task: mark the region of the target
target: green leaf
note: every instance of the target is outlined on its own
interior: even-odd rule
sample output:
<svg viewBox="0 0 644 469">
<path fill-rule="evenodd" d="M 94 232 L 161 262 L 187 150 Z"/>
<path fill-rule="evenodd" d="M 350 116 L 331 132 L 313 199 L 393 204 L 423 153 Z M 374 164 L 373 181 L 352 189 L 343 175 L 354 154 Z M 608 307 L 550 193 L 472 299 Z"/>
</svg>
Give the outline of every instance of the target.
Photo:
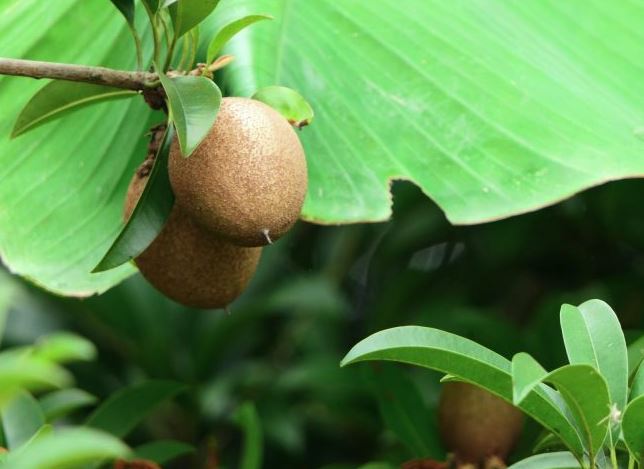
<svg viewBox="0 0 644 469">
<path fill-rule="evenodd" d="M 515 405 L 519 405 L 532 390 L 547 376 L 547 372 L 536 360 L 526 353 L 517 353 L 512 360 L 512 373 L 513 395 L 512 401 Z"/>
<path fill-rule="evenodd" d="M 206 77 L 184 76 L 170 78 L 160 73 L 161 82 L 167 95 L 171 118 L 175 126 L 182 154 L 187 157 L 191 154 L 206 136 L 214 124 L 218 113 L 222 97 L 221 92 L 215 83 Z"/>
<path fill-rule="evenodd" d="M 261 423 L 254 404 L 250 402 L 246 402 L 239 407 L 235 413 L 234 419 L 244 432 L 244 444 L 241 457 L 241 461 L 239 465 L 240 469 L 260 469 L 262 465 L 263 451 L 263 439 Z"/>
<path fill-rule="evenodd" d="M 134 23 L 135 8 L 134 4 L 134 0 L 111 0 L 115 6 L 121 13 L 129 24 L 133 25 Z"/>
<path fill-rule="evenodd" d="M 235 35 L 242 30 L 256 22 L 268 19 L 273 19 L 273 17 L 269 15 L 248 15 L 230 22 L 221 28 L 212 39 L 208 47 L 207 56 L 207 63 L 209 64 L 213 62 L 219 54 L 224 45 Z"/>
<path fill-rule="evenodd" d="M 221 24 L 229 18 L 258 11 L 273 15 L 276 21 L 252 27 L 232 39 L 225 51 L 241 58 L 224 69 L 224 84 L 232 95 L 249 96 L 258 88 L 275 84 L 293 87 L 309 99 L 320 119 L 301 136 L 309 164 L 309 191 L 302 214 L 308 220 L 328 223 L 385 220 L 391 215 L 390 180 L 411 180 L 443 209 L 451 223 L 460 224 L 479 223 L 529 211 L 557 202 L 589 187 L 624 177 L 640 177 L 644 172 L 644 141 L 637 135 L 644 124 L 644 95 L 638 91 L 643 78 L 640 45 L 644 39 L 639 20 L 640 4 L 589 0 L 581 10 L 577 3 L 552 0 L 490 1 L 401 0 L 359 1 L 316 0 L 312 1 L 223 0 L 213 20 Z M 610 49 L 604 38 L 611 38 Z"/>
<path fill-rule="evenodd" d="M 446 453 L 439 445 L 440 438 L 434 420 L 428 417 L 429 413 L 415 383 L 404 373 L 393 364 L 380 364 L 376 366 L 367 368 L 365 372 L 372 392 L 378 401 L 380 412 L 388 429 L 394 432 L 397 437 L 409 448 L 412 457 L 429 457 L 440 458 Z"/>
<path fill-rule="evenodd" d="M 443 331 L 426 327 L 408 326 L 383 330 L 364 339 L 353 347 L 342 360 L 342 366 L 362 361 L 377 360 L 395 361 L 433 369 L 450 374 L 478 385 L 509 402 L 512 401 L 511 363 L 500 355 L 468 339 Z M 522 402 L 518 407 L 561 438 L 567 446 L 577 454 L 582 451 L 582 445 L 576 430 L 564 414 L 559 402 L 560 397 L 550 389 L 543 385 L 538 385 Z"/>
<path fill-rule="evenodd" d="M 633 400 L 638 397 L 644 394 L 644 365 L 640 364 L 640 365 L 635 374 L 632 382 L 630 394 L 630 400 Z"/>
<path fill-rule="evenodd" d="M 593 366 L 584 364 L 566 365 L 551 372 L 544 378 L 545 382 L 552 383 L 558 389 L 573 415 L 586 447 L 592 455 L 598 455 L 601 450 L 609 428 L 608 416 L 610 407 L 610 400 L 608 387 L 606 381 Z"/>
<path fill-rule="evenodd" d="M 2 385 L 0 388 L 0 409 L 1 409 L 5 399 L 12 396 L 20 388 L 24 388 L 32 391 L 63 386 L 67 384 L 71 381 L 71 375 L 64 369 L 48 361 L 38 358 L 3 352 L 0 356 L 0 382 Z"/>
<path fill-rule="evenodd" d="M 624 439 L 629 450 L 633 456 L 641 461 L 644 456 L 644 395 L 640 395 L 630 402 L 623 414 L 622 419 L 622 428 Z"/>
<path fill-rule="evenodd" d="M 35 432 L 31 438 L 22 445 L 17 451 L 29 451 L 31 446 L 31 445 L 45 437 L 49 436 L 49 435 L 53 434 L 54 430 L 53 426 L 49 424 L 44 424 Z"/>
<path fill-rule="evenodd" d="M 140 423 L 155 408 L 164 401 L 170 399 L 184 389 L 183 384 L 167 381 L 149 381 L 141 384 L 126 388 L 113 395 L 93 412 L 84 425 L 105 431 L 119 437 L 124 437 Z"/>
<path fill-rule="evenodd" d="M 535 455 L 522 460 L 509 466 L 508 469 L 576 469 L 581 467 L 578 461 L 572 453 L 568 452 L 554 452 Z"/>
<path fill-rule="evenodd" d="M 636 340 L 630 344 L 627 349 L 628 356 L 629 370 L 629 376 L 632 376 L 638 368 L 640 364 L 644 361 L 644 334 Z"/>
<path fill-rule="evenodd" d="M 577 307 L 566 305 L 562 306 L 560 316 L 561 326 L 568 359 L 571 364 L 588 364 L 594 367 L 605 379 L 609 387 L 611 403 L 616 403 L 619 410 L 623 410 L 626 405 L 628 390 L 628 363 L 626 343 L 618 318 L 610 307 L 605 302 L 598 300 L 590 300 Z"/>
<path fill-rule="evenodd" d="M 130 450 L 122 442 L 110 435 L 95 430 L 84 428 L 80 428 L 61 431 L 45 436 L 30 444 L 29 451 L 10 452 L 4 464 L 0 465 L 1 469 L 34 469 L 78 467 L 78 465 L 102 461 L 106 459 L 126 458 Z"/>
<path fill-rule="evenodd" d="M 159 0 L 142 0 L 143 3 L 145 7 L 150 13 L 154 13 L 158 11 L 159 5 Z"/>
<path fill-rule="evenodd" d="M 45 419 L 42 411 L 37 401 L 32 395 L 22 390 L 17 392 L 2 410 L 2 423 L 5 441 L 9 450 L 15 450 L 32 438 L 45 423 Z"/>
<path fill-rule="evenodd" d="M 34 356 L 49 361 L 60 363 L 64 363 L 72 361 L 88 361 L 94 359 L 96 352 L 94 345 L 86 339 L 71 333 L 63 332 L 59 332 L 45 337 L 37 342 L 33 349 Z"/>
<path fill-rule="evenodd" d="M 146 249 L 157 236 L 165 223 L 174 203 L 174 196 L 170 184 L 167 167 L 167 163 L 174 132 L 172 126 L 168 126 L 145 187 L 138 202 L 129 219 L 125 224 L 113 243 L 93 271 L 100 272 L 115 268 L 133 259 Z"/>
<path fill-rule="evenodd" d="M 173 440 L 160 440 L 142 445 L 134 449 L 134 458 L 153 461 L 160 465 L 164 465 L 175 458 L 191 453 L 195 451 L 194 447 L 185 443 Z"/>
<path fill-rule="evenodd" d="M 78 409 L 96 404 L 97 398 L 83 390 L 74 388 L 51 392 L 40 399 L 40 405 L 44 414 L 46 421 L 51 422 L 59 418 L 67 415 Z"/>
<path fill-rule="evenodd" d="M 128 265 L 102 274 L 89 274 L 121 228 L 122 205 L 129 177 L 146 153 L 146 133 L 154 119 L 143 99 L 121 100 L 106 102 L 68 114 L 66 118 L 35 129 L 17 139 L 9 140 L 14 120 L 24 106 L 42 86 L 42 82 L 21 77 L 1 77 L 0 107 L 3 113 L 0 127 L 0 256 L 12 272 L 22 275 L 37 285 L 64 295 L 85 296 L 104 291 L 135 272 L 135 267 Z M 52 2 L 21 0 L 2 12 L 0 26 L 3 32 L 0 45 L 3 56 L 102 66 L 128 70 L 136 67 L 135 51 L 128 28 L 118 10 L 105 1 L 59 0 Z M 150 30 L 143 15 L 137 21 L 138 30 L 145 33 L 146 55 L 151 52 Z"/>
<path fill-rule="evenodd" d="M 209 15 L 215 8 L 220 0 L 181 0 L 170 5 L 169 9 L 172 19 L 176 38 L 178 38 L 196 26 Z"/>
<path fill-rule="evenodd" d="M 306 100 L 297 92 L 289 88 L 281 86 L 268 86 L 257 91 L 251 98 L 263 102 L 272 107 L 279 112 L 293 125 L 300 128 L 310 124 L 314 117 L 314 111 Z"/>
</svg>

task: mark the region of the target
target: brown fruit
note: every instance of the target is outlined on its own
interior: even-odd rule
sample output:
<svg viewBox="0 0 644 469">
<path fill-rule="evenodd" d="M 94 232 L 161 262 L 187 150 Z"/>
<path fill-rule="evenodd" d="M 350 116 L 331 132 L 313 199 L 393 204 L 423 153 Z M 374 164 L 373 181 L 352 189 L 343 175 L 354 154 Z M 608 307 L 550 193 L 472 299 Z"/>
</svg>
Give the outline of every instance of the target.
<svg viewBox="0 0 644 469">
<path fill-rule="evenodd" d="M 281 237 L 298 220 L 307 189 L 307 172 L 304 151 L 295 132 L 285 118 L 264 103 L 246 98 L 224 98 L 215 124 L 207 136 L 190 157 L 182 158 L 176 138 L 171 148 L 169 163 L 169 174 L 177 204 L 207 229 L 222 236 L 236 244 L 244 246 L 262 246 Z"/>
<path fill-rule="evenodd" d="M 440 400 L 438 413 L 440 433 L 447 449 L 456 455 L 457 460 L 464 462 L 481 463 L 491 456 L 496 456 L 504 460 L 520 436 L 523 420 L 523 414 L 519 410 L 500 398 L 479 387 L 467 383 L 457 382 L 449 382 L 444 384 Z"/>
<path fill-rule="evenodd" d="M 170 298 L 185 305 L 197 308 L 224 308 L 242 293 L 255 271 L 261 252 L 261 248 L 249 248 L 232 245 L 204 229 L 175 204 L 166 223 L 157 237 L 146 250 L 135 259 L 137 266 L 144 277 L 156 288 Z M 148 178 L 135 174 L 130 184 L 124 206 L 124 219 L 129 218 L 144 188 Z"/>
</svg>

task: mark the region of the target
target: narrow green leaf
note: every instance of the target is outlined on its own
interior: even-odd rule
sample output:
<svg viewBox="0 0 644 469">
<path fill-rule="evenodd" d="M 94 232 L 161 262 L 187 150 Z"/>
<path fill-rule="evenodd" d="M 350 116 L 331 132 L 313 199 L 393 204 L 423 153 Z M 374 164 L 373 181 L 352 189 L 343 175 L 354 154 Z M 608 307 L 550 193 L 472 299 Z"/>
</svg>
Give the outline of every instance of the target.
<svg viewBox="0 0 644 469">
<path fill-rule="evenodd" d="M 29 451 L 31 446 L 36 442 L 54 433 L 54 427 L 49 424 L 44 424 L 34 433 L 32 437 L 21 446 L 17 451 Z"/>
<path fill-rule="evenodd" d="M 12 139 L 43 124 L 65 116 L 71 112 L 91 105 L 111 100 L 126 98 L 137 96 L 137 92 L 105 86 L 56 80 L 47 84 L 30 99 L 20 113 L 17 119 L 11 134 Z"/>
<path fill-rule="evenodd" d="M 145 418 L 156 407 L 164 401 L 169 399 L 183 390 L 184 386 L 178 383 L 169 381 L 149 381 L 142 384 L 126 388 L 113 395 L 99 407 L 95 411 L 86 421 L 86 426 L 93 427 L 107 432 L 119 437 L 124 437 Z"/>
<path fill-rule="evenodd" d="M 609 428 L 608 416 L 610 407 L 610 396 L 606 381 L 592 365 L 581 364 L 567 365 L 550 372 L 543 380 L 552 384 L 558 389 L 573 415 L 586 447 L 594 455 L 598 455 L 601 450 Z"/>
<path fill-rule="evenodd" d="M 545 452 L 550 452 L 564 450 L 565 447 L 559 438 L 555 435 L 549 432 L 545 432 L 542 437 L 540 437 L 534 445 L 532 449 L 533 454 Z"/>
<path fill-rule="evenodd" d="M 42 437 L 30 444 L 29 451 L 21 451 L 9 453 L 5 463 L 0 465 L 1 469 L 35 469 L 73 467 L 83 464 L 127 457 L 129 453 L 127 446 L 112 436 L 99 431 L 84 428 L 63 430 Z"/>
<path fill-rule="evenodd" d="M 644 394 L 644 361 L 638 368 L 633 378 L 631 386 L 630 395 L 630 400 L 633 400 L 638 397 Z"/>
<path fill-rule="evenodd" d="M 35 391 L 37 390 L 63 386 L 67 384 L 71 381 L 71 375 L 61 367 L 43 359 L 4 352 L 0 356 L 0 389 L 0 409 L 4 400 L 11 396 L 21 388 Z"/>
<path fill-rule="evenodd" d="M 134 25 L 134 19 L 135 11 L 134 0 L 111 0 L 112 2 L 125 18 L 130 25 Z"/>
<path fill-rule="evenodd" d="M 96 350 L 93 344 L 88 340 L 74 334 L 65 332 L 60 332 L 45 337 L 39 340 L 33 347 L 33 355 L 42 359 L 58 363 L 64 363 L 72 361 L 88 361 L 93 359 L 96 354 Z"/>
<path fill-rule="evenodd" d="M 629 370 L 629 376 L 632 376 L 638 368 L 640 364 L 644 361 L 644 335 L 643 335 L 629 345 L 627 349 L 628 356 Z"/>
<path fill-rule="evenodd" d="M 2 411 L 2 425 L 6 443 L 9 450 L 15 450 L 32 438 L 45 423 L 45 418 L 37 400 L 28 392 L 21 390 L 14 394 L 4 407 Z"/>
<path fill-rule="evenodd" d="M 4 272 L 0 272 L 0 344 L 2 343 L 6 322 L 10 307 L 18 290 L 18 285 L 10 275 Z"/>
<path fill-rule="evenodd" d="M 610 307 L 605 302 L 598 300 L 589 300 L 578 307 L 563 305 L 561 309 L 560 320 L 566 350 L 570 364 L 589 364 L 599 371 L 606 381 L 609 387 L 611 403 L 615 403 L 620 411 L 626 407 L 628 388 L 628 360 L 626 342 L 618 318 Z"/>
<path fill-rule="evenodd" d="M 215 35 L 208 46 L 207 57 L 207 63 L 209 64 L 213 62 L 219 54 L 224 45 L 234 36 L 243 29 L 257 22 L 274 18 L 270 15 L 258 14 L 256 15 L 249 15 L 230 22 L 221 28 Z"/>
<path fill-rule="evenodd" d="M 182 442 L 173 440 L 160 440 L 145 444 L 134 449 L 134 457 L 138 459 L 143 459 L 153 461 L 160 465 L 164 465 L 175 458 L 194 452 L 195 448 L 192 446 Z"/>
<path fill-rule="evenodd" d="M 131 260 L 144 251 L 160 232 L 168 217 L 174 203 L 174 199 L 167 171 L 167 162 L 171 144 L 174 134 L 173 126 L 168 126 L 162 143 L 157 154 L 145 188 L 132 214 L 106 253 L 92 272 L 99 272 L 111 269 Z"/>
<path fill-rule="evenodd" d="M 162 8 L 166 8 L 173 4 L 177 2 L 179 0 L 164 0 L 162 4 Z"/>
<path fill-rule="evenodd" d="M 508 469 L 576 469 L 581 467 L 579 462 L 573 454 L 569 452 L 554 452 L 535 455 L 522 460 L 508 467 Z"/>
<path fill-rule="evenodd" d="M 239 466 L 242 469 L 260 469 L 262 465 L 263 451 L 263 439 L 261 423 L 254 404 L 250 402 L 246 402 L 239 407 L 234 415 L 234 419 L 244 432 L 244 442 L 241 459 Z"/>
<path fill-rule="evenodd" d="M 365 373 L 370 389 L 377 399 L 380 411 L 386 425 L 409 449 L 412 457 L 433 457 L 438 458 L 446 454 L 439 444 L 440 438 L 434 420 L 427 417 L 429 413 L 415 384 L 410 378 L 395 365 L 384 363 L 377 366 L 365 368 Z"/>
<path fill-rule="evenodd" d="M 548 374 L 546 370 L 532 357 L 526 353 L 517 353 L 512 360 L 512 373 L 513 395 L 513 401 L 514 405 L 519 405 L 525 398 Z"/>
<path fill-rule="evenodd" d="M 216 7 L 220 0 L 181 0 L 170 5 L 169 9 L 173 24 L 176 38 L 178 38 L 196 26 L 209 15 Z"/>
<path fill-rule="evenodd" d="M 640 460 L 640 464 L 644 455 L 644 395 L 640 395 L 630 402 L 623 413 L 622 420 L 622 429 L 625 442 L 629 450 L 634 457 Z"/>
<path fill-rule="evenodd" d="M 509 402 L 512 402 L 512 388 L 511 363 L 502 356 L 468 339 L 443 331 L 425 327 L 407 326 L 384 330 L 370 336 L 355 345 L 342 360 L 342 366 L 362 361 L 375 360 L 396 361 L 433 369 L 456 376 L 478 385 Z M 559 402 L 560 398 L 554 391 L 543 385 L 539 385 L 522 402 L 518 407 L 561 438 L 569 449 L 578 454 L 584 449 L 575 428 L 565 415 Z"/>
<path fill-rule="evenodd" d="M 52 392 L 46 395 L 40 399 L 40 404 L 47 422 L 51 422 L 60 417 L 65 416 L 78 409 L 95 404 L 97 400 L 97 398 L 83 390 L 75 388 L 71 388 Z"/>
<path fill-rule="evenodd" d="M 159 0 L 141 0 L 144 5 L 144 6 L 148 12 L 153 14 L 156 13 L 159 7 Z"/>
<path fill-rule="evenodd" d="M 187 157 L 192 153 L 205 137 L 215 123 L 222 97 L 220 90 L 214 82 L 206 77 L 182 76 L 170 78 L 160 73 L 160 80 L 167 95 L 171 118 L 175 126 L 182 154 Z"/>
<path fill-rule="evenodd" d="M 265 103 L 273 108 L 283 115 L 291 124 L 299 128 L 309 125 L 313 121 L 314 115 L 314 111 L 306 99 L 293 89 L 281 86 L 269 86 L 256 91 L 252 98 Z"/>
</svg>

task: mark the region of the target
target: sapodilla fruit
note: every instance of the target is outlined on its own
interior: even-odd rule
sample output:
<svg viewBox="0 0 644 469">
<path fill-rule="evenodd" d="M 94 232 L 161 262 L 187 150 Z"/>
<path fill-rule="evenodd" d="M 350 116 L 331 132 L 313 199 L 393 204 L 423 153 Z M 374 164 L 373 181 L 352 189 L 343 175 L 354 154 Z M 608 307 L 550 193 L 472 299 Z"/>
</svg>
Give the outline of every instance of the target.
<svg viewBox="0 0 644 469">
<path fill-rule="evenodd" d="M 457 461 L 478 464 L 493 456 L 505 459 L 520 436 L 523 422 L 523 415 L 519 410 L 500 398 L 479 387 L 464 382 L 448 382 L 443 385 L 438 411 L 439 427 L 442 439 L 447 449 L 455 454 Z"/>
<path fill-rule="evenodd" d="M 148 248 L 135 259 L 135 263 L 144 277 L 156 288 L 168 297 L 187 306 L 204 309 L 225 307 L 242 293 L 255 271 L 261 254 L 261 248 L 240 247 L 229 243 L 204 229 L 175 204 L 162 230 Z M 124 220 L 129 219 L 149 177 L 135 174 L 128 189 L 124 207 Z"/>
<path fill-rule="evenodd" d="M 181 208 L 207 229 L 241 246 L 262 246 L 279 238 L 295 223 L 300 214 L 307 188 L 307 171 L 304 151 L 294 130 L 283 116 L 264 103 L 246 98 L 229 97 L 223 99 L 215 125 L 194 152 L 188 158 L 182 157 L 176 138 L 171 147 L 169 162 L 169 175 L 176 199 Z"/>
</svg>

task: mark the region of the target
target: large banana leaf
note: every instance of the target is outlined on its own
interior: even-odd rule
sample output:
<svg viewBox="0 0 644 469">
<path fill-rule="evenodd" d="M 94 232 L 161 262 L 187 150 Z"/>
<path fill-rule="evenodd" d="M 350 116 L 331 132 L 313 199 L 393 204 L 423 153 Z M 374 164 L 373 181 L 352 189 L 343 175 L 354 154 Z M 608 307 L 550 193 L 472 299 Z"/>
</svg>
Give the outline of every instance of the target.
<svg viewBox="0 0 644 469">
<path fill-rule="evenodd" d="M 237 57 L 221 76 L 230 94 L 250 95 L 260 87 L 276 84 L 294 87 L 310 100 L 316 112 L 315 124 L 301 132 L 309 161 L 310 187 L 303 214 L 306 219 L 326 223 L 384 220 L 390 215 L 390 180 L 413 180 L 456 223 L 476 223 L 533 210 L 605 181 L 644 175 L 644 68 L 641 64 L 644 4 L 637 2 L 531 0 L 513 1 L 465 0 L 222 0 L 211 21 L 201 29 L 204 40 L 232 19 L 253 13 L 270 13 L 276 20 L 256 24 L 236 37 L 225 51 Z M 145 133 L 150 113 L 138 98 L 84 109 L 9 142 L 8 135 L 20 109 L 42 84 L 23 78 L 1 78 L 0 85 L 0 250 L 6 264 L 13 270 L 58 293 L 82 295 L 105 290 L 134 271 L 129 265 L 102 274 L 89 274 L 120 228 L 120 205 L 131 170 L 144 155 Z M 135 53 L 128 28 L 119 13 L 108 0 L 0 0 L 0 55 L 131 68 L 135 66 Z"/>
<path fill-rule="evenodd" d="M 234 39 L 227 51 L 238 58 L 227 70 L 226 83 L 234 94 L 249 95 L 257 88 L 274 84 L 294 87 L 310 100 L 317 115 L 314 125 L 302 132 L 310 169 L 310 187 L 304 210 L 305 219 L 327 223 L 385 219 L 391 215 L 389 185 L 395 178 L 413 181 L 444 210 L 450 221 L 460 224 L 478 223 L 540 208 L 589 187 L 614 179 L 643 175 L 644 169 L 644 74 L 642 58 L 644 3 L 635 1 L 561 0 L 378 0 L 223 0 L 220 6 L 230 17 L 256 11 L 273 15 L 276 21 L 254 25 Z"/>
</svg>

